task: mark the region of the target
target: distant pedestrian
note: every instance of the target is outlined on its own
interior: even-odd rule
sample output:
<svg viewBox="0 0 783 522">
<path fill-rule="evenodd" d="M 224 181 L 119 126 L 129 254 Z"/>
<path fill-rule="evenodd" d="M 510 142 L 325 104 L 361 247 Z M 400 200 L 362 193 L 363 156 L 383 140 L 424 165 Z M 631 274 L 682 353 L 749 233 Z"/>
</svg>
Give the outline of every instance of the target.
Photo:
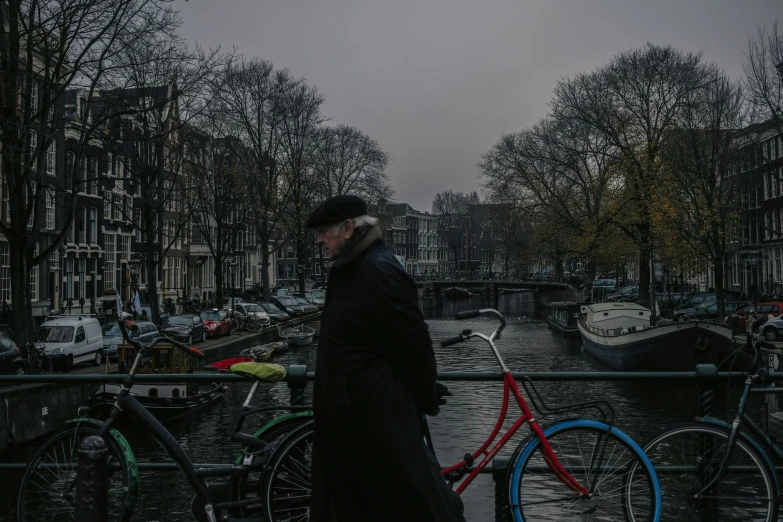
<svg viewBox="0 0 783 522">
<path fill-rule="evenodd" d="M 317 242 L 323 244 L 332 262 L 328 277 L 326 300 L 321 321 L 313 402 L 315 422 L 310 522 L 463 522 L 460 504 L 441 476 L 439 466 L 423 442 L 422 415 L 437 413 L 438 401 L 435 387 L 436 365 L 428 328 L 418 307 L 417 292 L 413 281 L 383 241 L 376 220 L 368 216 L 366 204 L 357 196 L 337 196 L 322 203 L 309 217 L 307 227 L 318 229 Z"/>
</svg>

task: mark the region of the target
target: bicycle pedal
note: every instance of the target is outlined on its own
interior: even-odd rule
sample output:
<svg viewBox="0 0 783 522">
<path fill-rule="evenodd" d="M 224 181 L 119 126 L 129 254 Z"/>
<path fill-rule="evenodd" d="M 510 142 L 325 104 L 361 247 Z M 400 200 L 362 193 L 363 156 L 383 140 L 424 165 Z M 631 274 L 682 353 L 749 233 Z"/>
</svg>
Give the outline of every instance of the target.
<svg viewBox="0 0 783 522">
<path fill-rule="evenodd" d="M 245 455 L 243 458 L 242 464 L 246 466 L 248 466 L 252 465 L 254 457 L 254 455 L 250 454 L 249 455 Z"/>
</svg>

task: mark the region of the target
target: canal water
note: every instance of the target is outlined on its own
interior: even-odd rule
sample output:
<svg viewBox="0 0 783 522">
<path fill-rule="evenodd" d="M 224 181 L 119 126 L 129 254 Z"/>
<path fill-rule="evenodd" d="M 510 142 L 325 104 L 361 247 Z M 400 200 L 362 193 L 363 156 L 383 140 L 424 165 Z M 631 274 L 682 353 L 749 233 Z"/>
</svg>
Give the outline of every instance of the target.
<svg viewBox="0 0 783 522">
<path fill-rule="evenodd" d="M 665 426 L 695 417 L 696 393 L 693 383 L 653 382 L 592 382 L 588 383 L 540 383 L 536 385 L 548 404 L 557 405 L 599 399 L 607 399 L 617 411 L 616 425 L 640 442 L 655 434 Z M 508 326 L 497 346 L 508 367 L 515 371 L 546 372 L 591 372 L 612 370 L 582 350 L 580 339 L 566 339 L 548 330 L 545 321 L 534 319 L 533 303 L 528 293 L 501 296 L 499 307 L 508 317 Z M 477 448 L 489 433 L 500 410 L 502 395 L 501 383 L 448 383 L 453 395 L 437 417 L 429 420 L 441 464 L 456 462 L 463 455 Z M 224 399 L 205 410 L 168 426 L 195 462 L 218 463 L 233 462 L 237 454 L 236 446 L 228 441 L 235 417 L 250 387 L 245 383 L 231 386 Z M 427 320 L 434 341 L 439 371 L 497 371 L 499 367 L 487 345 L 478 340 L 442 349 L 437 341 L 453 336 L 466 327 L 489 334 L 498 323 L 489 319 L 478 319 L 458 322 L 451 319 L 456 311 L 480 307 L 479 297 L 469 301 L 447 302 L 437 317 Z M 179 522 L 192 520 L 190 509 L 191 490 L 178 472 L 162 471 L 158 472 L 142 472 L 140 494 L 135 521 Z M 465 491 L 466 520 L 481 522 L 494 520 L 494 486 L 490 475 L 482 475 Z M 124 429 L 139 461 L 161 461 L 167 457 L 148 436 L 134 429 Z M 286 384 L 267 385 L 256 397 L 256 405 L 286 404 L 290 398 Z M 314 370 L 315 346 L 293 350 L 273 360 L 283 365 L 304 364 Z M 15 502 L 11 496 L 13 478 L 0 487 L 0 521 Z M 725 385 L 716 396 L 719 409 L 733 408 L 735 397 Z M 502 454 L 509 455 L 527 432 L 524 427 Z"/>
</svg>

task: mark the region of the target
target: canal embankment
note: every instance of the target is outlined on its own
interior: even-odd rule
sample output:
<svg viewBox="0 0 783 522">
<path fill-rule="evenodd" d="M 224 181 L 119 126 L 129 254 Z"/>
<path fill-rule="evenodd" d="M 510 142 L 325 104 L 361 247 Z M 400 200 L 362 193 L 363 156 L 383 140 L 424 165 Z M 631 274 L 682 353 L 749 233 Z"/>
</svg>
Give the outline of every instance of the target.
<svg viewBox="0 0 783 522">
<path fill-rule="evenodd" d="M 96 390 L 96 384 L 77 381 L 72 383 L 28 384 L 0 387 L 0 456 L 16 446 L 43 436 L 61 427 L 67 420 L 76 416 L 79 407 L 89 404 L 89 398 Z M 305 318 L 292 320 L 279 328 L 276 324 L 257 333 L 245 332 L 236 332 L 229 336 L 213 339 L 194 345 L 206 355 L 203 361 L 197 361 L 197 367 L 237 355 L 245 349 L 279 340 L 281 329 L 317 320 L 321 314 L 314 314 Z M 117 373 L 117 364 L 111 363 L 106 366 L 77 365 L 68 373 L 76 376 L 109 373 Z"/>
</svg>

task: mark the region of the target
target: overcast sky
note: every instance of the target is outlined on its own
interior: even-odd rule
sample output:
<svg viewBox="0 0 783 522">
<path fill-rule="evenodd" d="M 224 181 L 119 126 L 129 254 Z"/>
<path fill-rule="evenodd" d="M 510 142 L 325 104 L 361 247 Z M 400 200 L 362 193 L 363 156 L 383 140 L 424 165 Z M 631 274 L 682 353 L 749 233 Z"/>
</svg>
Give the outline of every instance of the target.
<svg viewBox="0 0 783 522">
<path fill-rule="evenodd" d="M 193 0 L 180 4 L 186 38 L 208 47 L 236 48 L 245 55 L 265 59 L 318 87 L 325 98 L 324 111 L 334 124 L 351 124 L 379 141 L 392 158 L 388 171 L 398 199 L 420 210 L 429 210 L 433 196 L 441 190 L 479 190 L 481 182 L 475 164 L 503 133 L 529 127 L 546 114 L 551 93 L 558 79 L 605 64 L 615 53 L 650 42 L 703 53 L 706 60 L 717 63 L 738 79 L 748 38 L 762 25 L 783 17 L 783 0 L 571 0 Z"/>
</svg>

